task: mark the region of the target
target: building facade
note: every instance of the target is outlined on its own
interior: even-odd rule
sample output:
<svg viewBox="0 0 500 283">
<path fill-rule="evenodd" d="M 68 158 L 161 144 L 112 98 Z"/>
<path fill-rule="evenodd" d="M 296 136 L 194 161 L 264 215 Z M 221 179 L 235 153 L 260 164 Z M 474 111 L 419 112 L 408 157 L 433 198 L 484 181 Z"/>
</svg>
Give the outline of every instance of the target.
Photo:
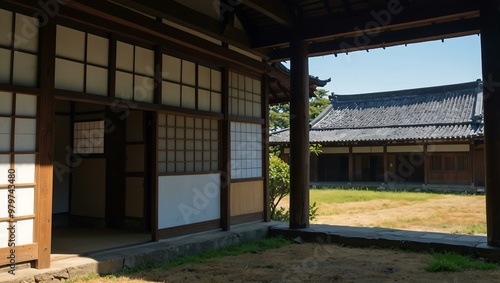
<svg viewBox="0 0 500 283">
<path fill-rule="evenodd" d="M 251 221 L 267 221 L 267 141 L 267 118 L 269 67 L 262 57 L 179 25 L 171 21 L 110 2 L 45 1 L 1 1 L 0 9 L 0 192 L 2 207 L 0 211 L 0 254 L 7 255 L 14 248 L 17 263 L 32 262 L 39 268 L 49 267 L 53 227 L 83 227 L 124 229 L 150 233 L 152 240 L 212 229 L 230 229 L 231 225 Z M 214 9 L 208 1 L 202 9 L 209 14 Z M 9 265 L 9 258 L 2 256 L 0 266 Z M 15 199 L 15 206 L 8 206 L 8 199 Z"/>
<path fill-rule="evenodd" d="M 330 183 L 339 185 L 368 184 L 379 186 L 404 185 L 423 186 L 442 185 L 469 185 L 473 188 L 484 186 L 484 156 L 482 83 L 477 81 L 469 83 L 389 92 L 352 95 L 336 95 L 332 97 L 331 104 L 310 124 L 310 144 L 321 144 L 321 154 L 311 156 L 310 180 L 313 184 Z M 270 143 L 283 145 L 284 160 L 289 152 L 287 145 L 290 137 L 288 129 L 270 134 Z"/>
</svg>

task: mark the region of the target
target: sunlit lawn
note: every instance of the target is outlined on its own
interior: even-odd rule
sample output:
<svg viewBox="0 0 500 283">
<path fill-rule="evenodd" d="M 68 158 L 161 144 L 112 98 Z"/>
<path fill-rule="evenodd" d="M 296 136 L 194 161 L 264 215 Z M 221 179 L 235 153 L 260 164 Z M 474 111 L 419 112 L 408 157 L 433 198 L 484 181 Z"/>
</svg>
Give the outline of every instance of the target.
<svg viewBox="0 0 500 283">
<path fill-rule="evenodd" d="M 486 234 L 485 207 L 485 195 L 446 194 L 415 192 L 403 192 L 343 189 L 310 189 L 310 203 L 316 202 L 318 208 L 318 218 L 314 223 L 353 226 L 378 227 L 425 231 L 466 234 Z M 285 198 L 281 203 L 283 207 L 288 207 L 289 198 Z"/>
</svg>

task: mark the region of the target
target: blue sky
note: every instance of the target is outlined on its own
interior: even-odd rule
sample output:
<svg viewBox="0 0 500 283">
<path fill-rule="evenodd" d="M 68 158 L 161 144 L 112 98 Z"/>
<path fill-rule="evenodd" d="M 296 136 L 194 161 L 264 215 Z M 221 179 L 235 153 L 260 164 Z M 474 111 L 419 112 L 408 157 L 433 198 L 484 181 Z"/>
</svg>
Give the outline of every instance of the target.
<svg viewBox="0 0 500 283">
<path fill-rule="evenodd" d="M 481 78 L 480 36 L 475 35 L 450 39 L 411 44 L 380 49 L 353 52 L 348 54 L 338 54 L 338 58 L 332 55 L 309 58 L 309 71 L 311 75 L 324 79 L 329 78 L 333 79 L 324 88 L 337 94 L 352 94 L 384 91 L 442 85 L 474 81 Z"/>
</svg>

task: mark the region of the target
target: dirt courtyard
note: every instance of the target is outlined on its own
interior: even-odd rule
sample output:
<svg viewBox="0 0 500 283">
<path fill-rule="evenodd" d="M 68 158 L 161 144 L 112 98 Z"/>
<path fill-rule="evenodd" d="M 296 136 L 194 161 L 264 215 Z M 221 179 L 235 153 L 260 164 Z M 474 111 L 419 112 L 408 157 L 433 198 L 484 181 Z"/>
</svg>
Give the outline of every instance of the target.
<svg viewBox="0 0 500 283">
<path fill-rule="evenodd" d="M 182 265 L 166 271 L 158 269 L 138 273 L 134 278 L 122 277 L 114 279 L 98 279 L 87 281 L 96 283 L 111 282 L 451 282 L 500 282 L 500 270 L 488 271 L 442 272 L 433 273 L 425 271 L 424 267 L 432 258 L 430 254 L 375 248 L 354 248 L 335 245 L 324 245 L 316 243 L 294 244 L 261 253 L 232 256 L 211 260 L 206 263 Z M 475 227 L 482 227 L 485 222 L 485 211 L 484 196 L 474 196 L 440 195 L 435 198 L 420 202 L 414 202 L 383 200 L 374 200 L 327 205 L 323 204 L 319 206 L 319 217 L 316 223 L 352 226 L 378 227 L 450 233 L 475 234 Z"/>
<path fill-rule="evenodd" d="M 106 279 L 99 279 L 88 281 L 94 283 L 101 282 L 451 282 L 500 282 L 500 270 L 486 271 L 442 272 L 432 273 L 424 270 L 426 263 L 431 259 L 431 255 L 387 249 L 341 247 L 337 245 L 323 245 L 315 243 L 306 244 L 294 244 L 277 249 L 269 250 L 262 253 L 240 255 L 214 259 L 202 264 L 190 264 L 182 265 L 166 271 L 157 269 L 138 273 L 136 278 L 121 277 L 110 281 Z"/>
</svg>

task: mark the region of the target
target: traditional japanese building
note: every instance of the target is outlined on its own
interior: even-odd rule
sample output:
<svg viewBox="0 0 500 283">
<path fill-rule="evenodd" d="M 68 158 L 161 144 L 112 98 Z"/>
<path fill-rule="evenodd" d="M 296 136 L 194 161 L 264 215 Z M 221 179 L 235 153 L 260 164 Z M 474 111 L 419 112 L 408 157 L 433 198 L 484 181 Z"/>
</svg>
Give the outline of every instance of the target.
<svg viewBox="0 0 500 283">
<path fill-rule="evenodd" d="M 291 161 L 290 228 L 308 227 L 309 196 L 308 114 L 307 103 L 314 80 L 309 75 L 307 57 L 348 52 L 481 33 L 485 92 L 485 129 L 486 187 L 500 184 L 500 176 L 495 170 L 500 162 L 498 115 L 499 98 L 490 94 L 499 89 L 495 81 L 500 74 L 498 1 L 445 0 L 441 1 L 344 1 L 328 0 L 271 1 L 249 0 L 244 1 L 124 0 L 103 1 L 91 0 L 1 0 L 0 5 L 0 204 L 0 255 L 11 254 L 10 243 L 15 243 L 16 263 L 31 262 L 38 268 L 49 268 L 53 242 L 58 243 L 56 226 L 69 228 L 90 227 L 140 231 L 150 242 L 171 236 L 215 229 L 230 230 L 233 224 L 270 219 L 267 206 L 268 134 L 268 105 L 271 100 L 291 102 Z M 487 193 L 488 243 L 500 247 L 499 206 L 500 190 L 488 189 Z M 290 59 L 290 73 L 284 73 L 271 64 Z M 8 265 L 10 260 L 2 256 L 0 266 Z M 15 209 L 9 208 L 9 199 L 15 199 Z"/>
<path fill-rule="evenodd" d="M 479 81 L 452 85 L 385 92 L 350 95 L 335 95 L 331 97 L 331 103 L 310 125 L 310 144 L 321 144 L 322 153 L 318 156 L 311 155 L 311 182 L 342 185 L 374 185 L 379 186 L 410 185 L 416 188 L 441 184 L 456 185 L 470 185 L 471 189 L 484 186 L 484 151 L 483 96 L 482 83 Z M 289 130 L 282 130 L 270 134 L 270 143 L 282 145 L 285 160 L 289 151 L 287 147 L 290 138 Z"/>
</svg>

